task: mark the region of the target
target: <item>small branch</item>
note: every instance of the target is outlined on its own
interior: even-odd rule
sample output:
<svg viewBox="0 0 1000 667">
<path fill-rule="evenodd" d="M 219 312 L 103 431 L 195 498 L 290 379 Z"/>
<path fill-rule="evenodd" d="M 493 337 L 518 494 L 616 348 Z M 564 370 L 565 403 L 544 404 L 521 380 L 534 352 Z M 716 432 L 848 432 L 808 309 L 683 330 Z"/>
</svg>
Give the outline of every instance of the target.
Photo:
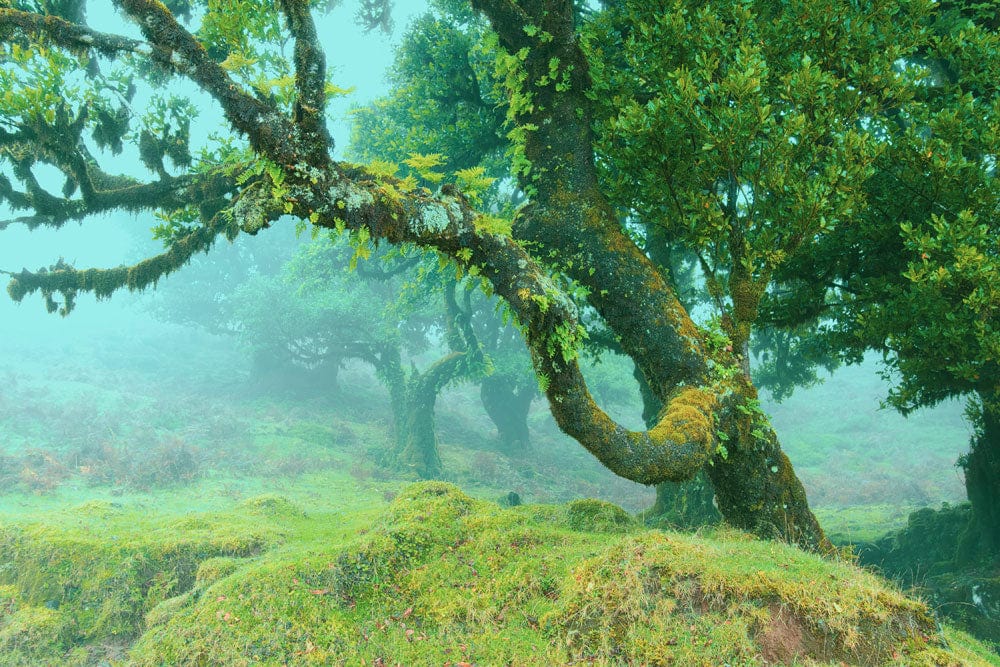
<svg viewBox="0 0 1000 667">
<path fill-rule="evenodd" d="M 100 173 L 105 181 L 122 180 L 130 184 L 110 190 L 94 190 L 87 201 L 58 197 L 44 190 L 29 171 L 20 173 L 28 188 L 27 192 L 16 191 L 0 173 L 0 201 L 7 201 L 13 209 L 31 209 L 36 213 L 0 222 L 0 230 L 14 224 L 23 224 L 32 229 L 43 226 L 59 228 L 69 221 L 118 210 L 137 212 L 156 209 L 178 210 L 192 203 L 215 199 L 235 190 L 235 182 L 221 173 L 197 174 L 146 183 Z"/>
<path fill-rule="evenodd" d="M 38 38 L 44 37 L 61 47 L 71 51 L 80 52 L 93 49 L 105 57 L 113 57 L 122 53 L 132 53 L 150 55 L 152 48 L 145 42 L 116 35 L 99 32 L 82 25 L 75 24 L 53 15 L 44 15 L 12 9 L 0 8 L 0 41 L 9 41 L 13 35 L 20 34 L 26 37 Z"/>
<path fill-rule="evenodd" d="M 31 272 L 26 269 L 19 273 L 3 272 L 12 278 L 8 286 L 8 293 L 13 300 L 19 302 L 35 292 L 41 292 L 51 313 L 59 307 L 54 298 L 59 293 L 64 301 L 59 313 L 67 316 L 72 310 L 78 292 L 91 292 L 99 299 L 107 298 L 120 289 L 126 288 L 130 291 L 138 291 L 155 284 L 162 278 L 183 266 L 197 253 L 206 251 L 212 246 L 218 235 L 228 228 L 220 213 L 209 225 L 201 226 L 175 241 L 166 252 L 147 259 L 132 266 L 124 266 L 111 269 L 94 269 L 78 270 L 61 260 L 50 269 Z"/>
</svg>

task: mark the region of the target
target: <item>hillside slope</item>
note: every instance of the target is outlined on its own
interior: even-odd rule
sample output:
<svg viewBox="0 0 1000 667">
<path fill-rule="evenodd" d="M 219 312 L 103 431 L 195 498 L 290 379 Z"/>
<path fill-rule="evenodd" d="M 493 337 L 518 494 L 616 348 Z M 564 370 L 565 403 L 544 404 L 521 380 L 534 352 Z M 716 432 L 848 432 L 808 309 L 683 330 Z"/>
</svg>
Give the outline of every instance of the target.
<svg viewBox="0 0 1000 667">
<path fill-rule="evenodd" d="M 733 531 L 695 537 L 641 529 L 616 505 L 588 499 L 561 506 L 529 505 L 510 508 L 471 498 L 452 485 L 432 482 L 411 485 L 387 504 L 374 493 L 331 486 L 331 497 L 303 494 L 304 501 L 267 494 L 231 503 L 228 509 L 183 515 L 102 501 L 0 523 L 0 664 L 242 665 L 246 664 L 485 665 L 618 664 L 679 665 L 857 664 L 862 665 L 998 665 L 994 655 L 963 634 L 937 627 L 925 606 L 900 594 L 885 582 L 850 565 L 826 561 L 780 544 L 760 542 Z"/>
</svg>

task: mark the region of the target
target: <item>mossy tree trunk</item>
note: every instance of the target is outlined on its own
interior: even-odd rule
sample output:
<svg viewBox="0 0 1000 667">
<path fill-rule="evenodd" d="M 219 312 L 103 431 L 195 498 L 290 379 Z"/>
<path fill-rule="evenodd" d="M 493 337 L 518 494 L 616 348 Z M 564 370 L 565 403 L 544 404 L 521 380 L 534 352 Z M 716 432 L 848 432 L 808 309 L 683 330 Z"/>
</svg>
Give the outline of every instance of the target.
<svg viewBox="0 0 1000 667">
<path fill-rule="evenodd" d="M 499 442 L 504 452 L 513 454 L 523 452 L 528 448 L 530 438 L 527 419 L 532 400 L 537 393 L 535 385 L 506 373 L 497 373 L 483 379 L 480 388 L 481 401 L 488 415 L 497 428 Z"/>
<path fill-rule="evenodd" d="M 451 351 L 420 373 L 414 365 L 405 382 L 405 431 L 399 439 L 399 446 L 394 456 L 394 464 L 398 469 L 414 472 L 419 479 L 433 479 L 441 476 L 442 468 L 435 428 L 435 406 L 437 397 L 446 386 L 456 381 L 472 377 L 481 369 L 483 359 L 476 336 L 471 327 L 471 300 L 466 298 L 465 307 L 460 306 L 456 298 L 457 283 L 451 281 L 444 286 L 444 295 L 446 339 Z"/>
<path fill-rule="evenodd" d="M 405 427 L 400 448 L 395 453 L 394 464 L 397 469 L 414 472 L 419 479 L 433 479 L 441 477 L 442 468 L 435 428 L 434 410 L 437 398 L 443 387 L 463 375 L 467 354 L 463 352 L 452 352 L 437 361 L 421 374 L 414 368 L 406 381 L 405 400 Z"/>
<path fill-rule="evenodd" d="M 513 77 L 511 119 L 523 132 L 523 154 L 529 166 L 519 174 L 522 189 L 532 194 L 531 203 L 521 209 L 514 225 L 515 235 L 537 247 L 539 256 L 557 256 L 561 267 L 588 290 L 588 300 L 618 337 L 623 351 L 635 361 L 652 392 L 667 408 L 658 425 L 649 431 L 676 426 L 681 414 L 688 414 L 690 388 L 714 385 L 701 336 L 665 276 L 622 229 L 616 213 L 601 189 L 595 164 L 592 106 L 587 94 L 590 87 L 589 64 L 576 39 L 573 2 L 513 3 L 508 0 L 472 0 L 472 5 L 486 15 L 508 54 L 523 53 L 522 74 Z M 755 410 L 756 391 L 743 375 L 740 360 L 731 353 L 719 357 L 725 366 L 741 369 L 726 385 L 709 390 L 719 402 L 712 411 L 715 430 L 727 434 L 727 452 L 714 455 L 707 471 L 715 487 L 720 511 L 731 524 L 766 537 L 778 536 L 810 549 L 825 550 L 832 548 L 807 504 L 805 493 L 765 416 Z M 523 28 L 526 20 L 537 28 L 539 37 L 528 35 Z M 642 480 L 643 472 L 625 467 L 625 476 Z M 585 423 L 598 421 L 576 413 L 571 417 Z M 561 405 L 550 404 L 558 422 Z M 559 63 L 557 76 L 553 77 L 550 66 Z M 675 476 L 659 473 L 661 481 Z"/>
<path fill-rule="evenodd" d="M 395 444 L 394 451 L 401 451 L 405 443 L 407 430 L 407 378 L 402 366 L 401 353 L 398 346 L 385 346 L 373 360 L 378 378 L 385 386 L 389 393 L 393 432 Z"/>
<path fill-rule="evenodd" d="M 722 517 L 715 505 L 715 490 L 705 471 L 701 470 L 688 482 L 664 482 L 656 485 L 656 498 L 652 507 L 644 513 L 646 523 L 652 525 L 666 525 L 685 529 L 718 523 Z M 634 374 L 639 385 L 643 404 L 643 420 L 650 428 L 657 423 L 662 405 L 652 393 L 637 368 Z"/>
<path fill-rule="evenodd" d="M 981 397 L 975 433 L 972 437 L 970 451 L 960 462 L 965 472 L 967 494 L 973 508 L 972 524 L 969 539 L 978 543 L 978 549 L 968 548 L 958 556 L 960 560 L 967 560 L 976 552 L 992 560 L 1000 559 L 1000 395 Z"/>
</svg>

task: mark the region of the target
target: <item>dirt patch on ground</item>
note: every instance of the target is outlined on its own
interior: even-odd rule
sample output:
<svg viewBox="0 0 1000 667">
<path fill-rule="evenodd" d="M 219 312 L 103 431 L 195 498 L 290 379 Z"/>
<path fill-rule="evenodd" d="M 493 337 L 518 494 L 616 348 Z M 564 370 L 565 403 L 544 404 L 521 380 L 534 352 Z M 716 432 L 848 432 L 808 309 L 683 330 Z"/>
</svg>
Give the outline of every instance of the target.
<svg viewBox="0 0 1000 667">
<path fill-rule="evenodd" d="M 810 649 L 815 643 L 802 623 L 794 614 L 781 605 L 773 604 L 769 606 L 770 621 L 760 634 L 758 640 L 762 656 L 769 664 L 790 664 L 794 659 L 802 657 L 810 653 Z"/>
</svg>

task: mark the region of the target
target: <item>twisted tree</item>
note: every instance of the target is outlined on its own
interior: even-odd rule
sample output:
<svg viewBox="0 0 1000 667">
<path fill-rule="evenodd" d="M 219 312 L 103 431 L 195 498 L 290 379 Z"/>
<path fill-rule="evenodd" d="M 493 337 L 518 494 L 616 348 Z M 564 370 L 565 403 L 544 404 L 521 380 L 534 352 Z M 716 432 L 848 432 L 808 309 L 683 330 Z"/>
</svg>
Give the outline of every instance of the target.
<svg viewBox="0 0 1000 667">
<path fill-rule="evenodd" d="M 273 6 L 241 1 L 200 3 L 118 0 L 115 5 L 138 29 L 140 36 L 106 34 L 85 24 L 85 1 L 51 3 L 24 0 L 0 7 L 3 96 L 0 100 L 0 196 L 11 209 L 26 212 L 16 223 L 54 227 L 112 211 L 155 212 L 166 251 L 131 267 L 82 270 L 61 262 L 45 270 L 12 273 L 9 292 L 16 301 L 39 292 L 50 309 L 69 313 L 80 291 L 106 297 L 118 290 L 147 288 L 223 237 L 260 233 L 279 217 L 291 215 L 308 225 L 351 233 L 360 248 L 371 242 L 406 243 L 434 250 L 502 298 L 518 320 L 556 423 L 616 474 L 645 484 L 687 479 L 707 465 L 721 512 L 732 524 L 764 536 L 779 536 L 813 550 L 829 546 L 807 504 L 805 493 L 766 418 L 755 406 L 753 388 L 729 346 L 699 331 L 679 301 L 665 271 L 651 261 L 622 226 L 618 213 L 601 184 L 595 159 L 594 112 L 589 63 L 577 38 L 577 13 L 571 0 L 471 0 L 497 35 L 499 67 L 507 84 L 513 170 L 528 201 L 517 210 L 511 231 L 477 210 L 457 188 L 445 185 L 434 191 L 380 170 L 334 161 L 325 104 L 337 90 L 328 80 L 324 55 L 312 13 L 322 3 L 282 0 Z M 631 431 L 616 423 L 593 400 L 576 362 L 582 331 L 575 305 L 552 275 L 556 271 L 578 283 L 664 408 L 649 431 Z M 161 96 L 163 112 L 138 117 L 132 101 L 136 87 L 158 88 L 176 79 L 192 82 L 219 108 L 231 133 L 194 157 L 187 147 L 195 105 L 178 97 Z M 113 155 L 127 144 L 138 152 L 153 179 L 109 172 Z M 55 168 L 67 181 L 62 193 L 53 193 L 37 174 L 43 166 Z"/>
</svg>

